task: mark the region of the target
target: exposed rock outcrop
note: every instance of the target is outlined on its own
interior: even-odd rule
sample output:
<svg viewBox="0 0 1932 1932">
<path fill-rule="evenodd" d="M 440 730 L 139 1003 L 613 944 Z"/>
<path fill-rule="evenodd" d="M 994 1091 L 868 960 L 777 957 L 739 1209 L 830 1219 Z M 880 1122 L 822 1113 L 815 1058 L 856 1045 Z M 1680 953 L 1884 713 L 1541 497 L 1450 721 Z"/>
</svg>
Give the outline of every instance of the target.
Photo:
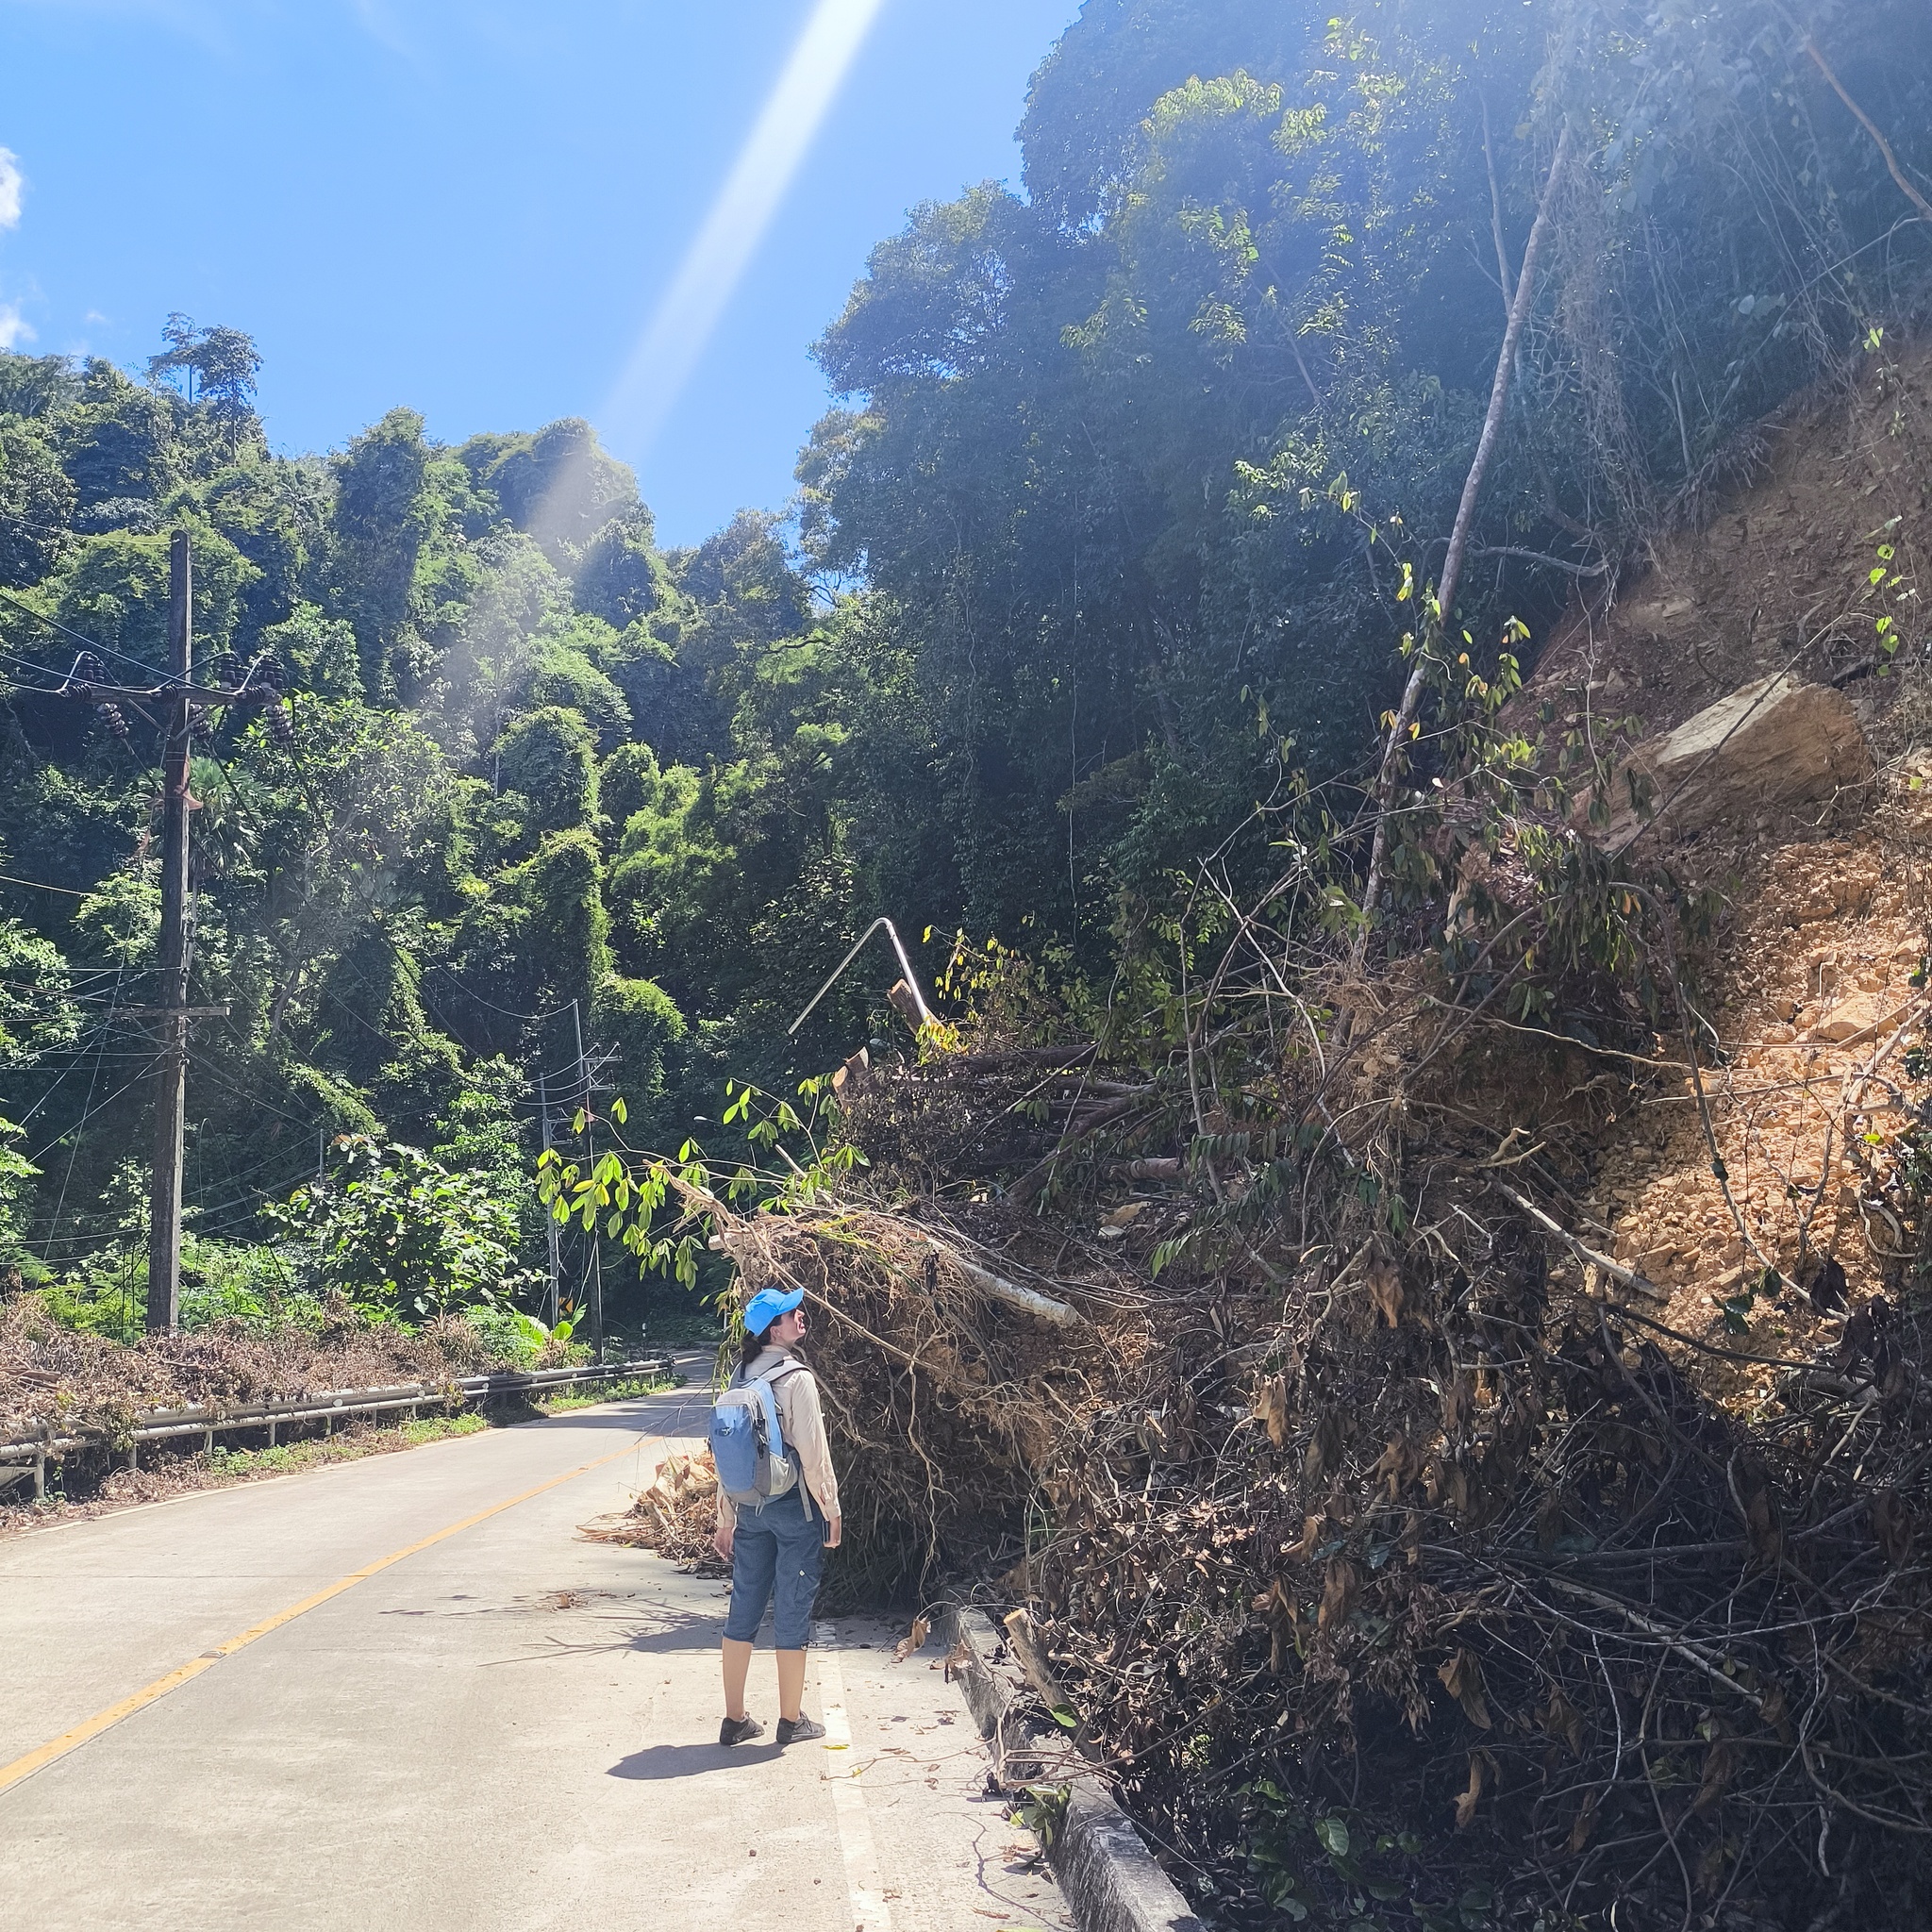
<svg viewBox="0 0 1932 1932">
<path fill-rule="evenodd" d="M 1874 762 L 1854 710 L 1841 693 L 1825 686 L 1798 683 L 1781 674 L 1749 684 L 1631 753 L 1611 779 L 1610 815 L 1603 824 L 1585 824 L 1585 807 L 1578 809 L 1579 828 L 1598 843 L 1619 849 L 1648 828 L 1664 837 L 1687 837 L 1719 823 L 1735 823 L 1831 798 L 1843 790 L 1872 783 Z"/>
</svg>

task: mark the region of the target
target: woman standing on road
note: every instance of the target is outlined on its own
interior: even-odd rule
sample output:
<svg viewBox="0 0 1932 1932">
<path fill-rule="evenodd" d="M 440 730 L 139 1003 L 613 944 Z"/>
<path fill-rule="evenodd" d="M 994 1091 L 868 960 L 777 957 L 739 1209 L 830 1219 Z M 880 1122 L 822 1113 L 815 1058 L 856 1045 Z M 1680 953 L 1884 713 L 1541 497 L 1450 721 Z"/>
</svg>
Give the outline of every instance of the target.
<svg viewBox="0 0 1932 1932">
<path fill-rule="evenodd" d="M 778 1416 L 785 1455 L 795 1463 L 800 1480 L 783 1493 L 741 1508 L 720 1489 L 714 1547 L 732 1566 L 732 1591 L 722 1647 L 725 1712 L 719 1742 L 731 1746 L 762 1736 L 762 1725 L 747 1714 L 745 1699 L 753 1641 L 768 1603 L 774 1603 L 774 1636 L 779 1690 L 778 1744 L 824 1738 L 824 1726 L 802 1715 L 807 1644 L 824 1549 L 839 1546 L 841 1531 L 840 1503 L 815 1378 L 797 1351 L 808 1326 L 802 1290 L 787 1293 L 765 1288 L 747 1304 L 741 1357 L 730 1386 L 768 1380 Z"/>
</svg>

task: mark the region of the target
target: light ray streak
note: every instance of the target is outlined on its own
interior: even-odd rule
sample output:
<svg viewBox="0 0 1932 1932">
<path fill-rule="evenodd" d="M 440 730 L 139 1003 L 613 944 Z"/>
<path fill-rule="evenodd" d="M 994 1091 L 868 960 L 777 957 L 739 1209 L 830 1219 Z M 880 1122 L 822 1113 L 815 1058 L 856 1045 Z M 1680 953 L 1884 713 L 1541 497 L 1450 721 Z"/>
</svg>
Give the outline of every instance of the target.
<svg viewBox="0 0 1932 1932">
<path fill-rule="evenodd" d="M 607 403 L 602 419 L 640 454 L 649 445 L 688 382 L 882 7 L 885 0 L 819 0 L 754 127 Z"/>
</svg>

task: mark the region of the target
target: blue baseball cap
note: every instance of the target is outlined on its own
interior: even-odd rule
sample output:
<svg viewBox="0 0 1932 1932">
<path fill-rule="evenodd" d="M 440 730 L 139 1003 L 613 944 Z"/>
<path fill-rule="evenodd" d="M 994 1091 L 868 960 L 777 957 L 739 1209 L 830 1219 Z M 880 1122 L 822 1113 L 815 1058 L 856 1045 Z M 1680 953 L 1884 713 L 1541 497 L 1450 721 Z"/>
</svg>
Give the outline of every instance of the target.
<svg viewBox="0 0 1932 1932">
<path fill-rule="evenodd" d="M 744 1311 L 744 1324 L 747 1331 L 754 1335 L 761 1335 L 781 1316 L 798 1307 L 806 1296 L 803 1289 L 787 1293 L 774 1289 L 767 1288 L 758 1291 L 750 1301 Z"/>
</svg>

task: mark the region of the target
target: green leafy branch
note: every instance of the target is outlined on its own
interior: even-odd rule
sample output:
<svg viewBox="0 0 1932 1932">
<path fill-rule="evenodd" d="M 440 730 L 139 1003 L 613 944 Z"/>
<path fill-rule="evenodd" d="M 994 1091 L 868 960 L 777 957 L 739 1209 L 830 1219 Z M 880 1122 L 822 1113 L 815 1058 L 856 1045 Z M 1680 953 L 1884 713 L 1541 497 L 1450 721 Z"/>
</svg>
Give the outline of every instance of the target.
<svg viewBox="0 0 1932 1932">
<path fill-rule="evenodd" d="M 628 1110 L 620 1096 L 604 1117 L 580 1108 L 573 1126 L 580 1137 L 602 1125 L 617 1143 L 576 1159 L 551 1148 L 540 1155 L 536 1171 L 538 1195 L 558 1224 L 576 1223 L 584 1233 L 618 1241 L 637 1258 L 641 1274 L 658 1274 L 694 1290 L 705 1252 L 722 1245 L 722 1211 L 726 1204 L 741 1212 L 797 1212 L 825 1198 L 866 1158 L 856 1145 L 834 1133 L 840 1113 L 828 1077 L 813 1076 L 799 1082 L 798 1105 L 747 1083 L 726 1082 L 723 1124 L 739 1126 L 758 1158 L 741 1161 L 720 1183 L 695 1140 L 686 1140 L 673 1157 L 631 1147 L 621 1137 Z"/>
</svg>

